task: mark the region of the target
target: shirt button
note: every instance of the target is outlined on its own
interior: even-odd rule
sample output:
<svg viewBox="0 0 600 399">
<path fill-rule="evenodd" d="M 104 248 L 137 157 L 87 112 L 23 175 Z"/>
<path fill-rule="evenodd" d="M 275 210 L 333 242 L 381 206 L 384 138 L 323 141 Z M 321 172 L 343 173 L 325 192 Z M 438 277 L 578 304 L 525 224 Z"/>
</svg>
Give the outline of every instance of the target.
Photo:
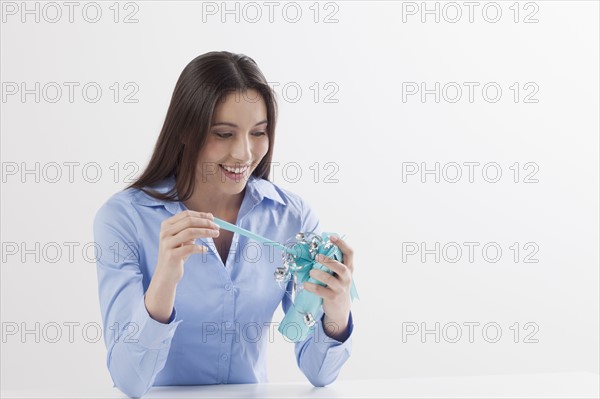
<svg viewBox="0 0 600 399">
<path fill-rule="evenodd" d="M 232 323 L 228 321 L 225 323 L 225 324 L 227 328 L 230 328 L 232 325 Z"/>
<path fill-rule="evenodd" d="M 221 357 L 222 360 L 225 361 L 228 359 L 228 355 L 226 354 L 222 354 Z"/>
<path fill-rule="evenodd" d="M 225 290 L 229 291 L 230 289 L 231 291 L 231 285 L 228 283 L 224 285 Z"/>
</svg>

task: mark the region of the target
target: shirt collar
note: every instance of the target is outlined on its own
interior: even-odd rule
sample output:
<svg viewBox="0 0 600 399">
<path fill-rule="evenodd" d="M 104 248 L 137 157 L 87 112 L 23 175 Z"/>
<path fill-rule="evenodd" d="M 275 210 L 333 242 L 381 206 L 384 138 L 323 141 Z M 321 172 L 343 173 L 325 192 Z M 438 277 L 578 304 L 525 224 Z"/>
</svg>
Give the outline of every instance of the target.
<svg viewBox="0 0 600 399">
<path fill-rule="evenodd" d="M 286 203 L 276 189 L 273 183 L 262 178 L 258 178 L 251 175 L 246 184 L 246 192 L 245 196 L 249 198 L 252 206 L 258 204 L 265 198 L 286 205 Z M 149 206 L 164 206 L 170 213 L 175 214 L 184 209 L 180 201 L 170 201 L 157 199 L 147 194 L 139 189 L 133 196 L 133 201 L 140 205 Z M 175 185 L 175 180 L 174 175 L 170 175 L 155 185 L 150 187 L 151 190 L 162 193 L 168 193 Z"/>
</svg>

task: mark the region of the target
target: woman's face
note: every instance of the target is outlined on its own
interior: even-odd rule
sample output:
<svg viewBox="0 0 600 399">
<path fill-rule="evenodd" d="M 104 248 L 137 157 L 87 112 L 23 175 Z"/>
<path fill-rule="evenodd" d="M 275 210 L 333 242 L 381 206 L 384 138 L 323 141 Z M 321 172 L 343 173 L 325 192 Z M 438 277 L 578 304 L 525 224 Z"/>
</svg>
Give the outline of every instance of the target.
<svg viewBox="0 0 600 399">
<path fill-rule="evenodd" d="M 201 184 L 207 184 L 212 190 L 226 194 L 239 194 L 244 188 L 247 180 L 269 149 L 269 139 L 267 133 L 267 107 L 262 97 L 256 89 L 228 94 L 224 100 L 217 103 L 213 115 L 213 123 L 209 130 L 205 144 L 199 155 L 196 176 L 201 176 Z"/>
</svg>

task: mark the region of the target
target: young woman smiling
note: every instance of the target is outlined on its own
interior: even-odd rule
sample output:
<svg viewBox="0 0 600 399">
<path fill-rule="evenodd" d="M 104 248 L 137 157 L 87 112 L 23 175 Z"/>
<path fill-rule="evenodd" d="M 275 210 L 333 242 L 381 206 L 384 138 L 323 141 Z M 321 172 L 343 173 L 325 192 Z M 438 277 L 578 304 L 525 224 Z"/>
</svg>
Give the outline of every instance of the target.
<svg viewBox="0 0 600 399">
<path fill-rule="evenodd" d="M 268 180 L 274 144 L 277 111 L 274 94 L 254 60 L 244 55 L 225 52 L 209 52 L 194 59 L 185 67 L 175 87 L 162 129 L 148 165 L 136 182 L 110 197 L 97 213 L 94 222 L 95 241 L 102 250 L 97 262 L 100 304 L 107 352 L 107 365 L 115 386 L 129 396 L 140 397 L 155 385 L 188 385 L 267 382 L 266 346 L 274 330 L 268 326 L 279 303 L 286 313 L 291 304 L 290 296 L 274 281 L 273 274 L 282 259 L 264 246 L 259 256 L 247 257 L 244 250 L 254 244 L 243 236 L 222 230 L 212 221 L 215 216 L 282 244 L 299 232 L 321 233 L 318 219 L 309 204 L 296 194 L 281 188 Z M 308 338 L 295 344 L 295 355 L 299 368 L 314 386 L 324 386 L 334 381 L 351 353 L 352 322 L 350 292 L 353 267 L 353 253 L 349 244 L 340 239 L 334 242 L 343 252 L 344 264 L 329 258 L 322 262 L 335 274 L 312 269 L 311 276 L 328 286 L 306 283 L 303 288 L 323 297 L 323 312 Z"/>
</svg>

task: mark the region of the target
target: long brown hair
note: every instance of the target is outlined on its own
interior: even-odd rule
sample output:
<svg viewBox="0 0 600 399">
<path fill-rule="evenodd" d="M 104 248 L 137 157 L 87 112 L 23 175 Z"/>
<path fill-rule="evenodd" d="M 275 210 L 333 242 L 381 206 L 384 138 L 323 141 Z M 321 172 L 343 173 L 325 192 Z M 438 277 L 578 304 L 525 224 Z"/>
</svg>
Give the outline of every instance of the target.
<svg viewBox="0 0 600 399">
<path fill-rule="evenodd" d="M 147 167 L 136 181 L 125 188 L 138 188 L 157 199 L 174 201 L 178 199 L 184 201 L 190 198 L 193 193 L 195 185 L 195 174 L 198 156 L 204 144 L 211 125 L 215 106 L 219 101 L 223 101 L 229 93 L 253 89 L 259 92 L 266 105 L 268 124 L 266 130 L 269 140 L 269 147 L 267 153 L 251 175 L 268 180 L 272 158 L 277 112 L 277 102 L 273 91 L 254 60 L 243 54 L 237 54 L 224 51 L 206 53 L 195 58 L 184 68 L 176 84 L 162 129 Z M 164 194 L 144 189 L 144 187 L 153 185 L 173 174 L 176 178 L 176 185 L 172 190 Z"/>
</svg>

